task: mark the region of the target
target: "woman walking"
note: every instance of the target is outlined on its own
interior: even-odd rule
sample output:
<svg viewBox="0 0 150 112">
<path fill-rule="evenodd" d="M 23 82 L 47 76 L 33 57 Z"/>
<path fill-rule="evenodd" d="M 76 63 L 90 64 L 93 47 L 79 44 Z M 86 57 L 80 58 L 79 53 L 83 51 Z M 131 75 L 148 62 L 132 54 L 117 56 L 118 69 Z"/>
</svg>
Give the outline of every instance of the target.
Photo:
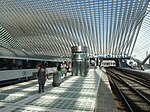
<svg viewBox="0 0 150 112">
<path fill-rule="evenodd" d="M 45 66 L 41 64 L 38 66 L 39 68 L 37 76 L 38 78 L 39 89 L 38 93 L 41 93 L 41 91 L 44 92 L 44 87 L 46 80 L 47 76 L 47 72 Z"/>
</svg>

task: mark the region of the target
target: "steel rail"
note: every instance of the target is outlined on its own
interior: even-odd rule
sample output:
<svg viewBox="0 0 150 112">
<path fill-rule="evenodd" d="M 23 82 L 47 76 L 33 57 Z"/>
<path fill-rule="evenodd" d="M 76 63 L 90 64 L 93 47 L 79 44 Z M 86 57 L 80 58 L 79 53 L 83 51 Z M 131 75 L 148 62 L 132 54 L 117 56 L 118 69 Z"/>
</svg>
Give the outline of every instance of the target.
<svg viewBox="0 0 150 112">
<path fill-rule="evenodd" d="M 121 73 L 119 74 L 117 73 L 117 75 L 119 78 L 120 79 L 127 85 L 132 89 L 137 92 L 140 96 L 142 96 L 143 99 L 146 100 L 148 103 L 150 103 L 150 100 L 148 100 L 148 98 L 145 97 L 144 95 L 141 94 L 142 93 L 135 89 L 128 83 L 124 79 L 131 80 L 131 79 L 128 79 L 124 77 L 122 75 L 124 75 L 127 76 L 127 74 L 123 74 Z M 148 88 L 149 87 L 144 84 L 142 82 L 139 81 L 134 81 L 137 82 L 138 84 L 146 86 Z M 129 74 L 128 74 L 128 77 L 130 78 L 130 77 L 135 79 L 135 77 L 129 76 Z M 115 73 L 113 72 L 114 74 L 116 74 L 116 72 Z M 132 80 L 133 81 L 133 80 Z M 145 80 L 144 80 L 145 81 Z"/>
<path fill-rule="evenodd" d="M 121 97 L 123 100 L 123 101 L 127 108 L 130 112 L 134 112 L 132 108 L 128 102 L 128 101 L 124 95 L 121 91 L 117 86 L 116 82 L 114 81 L 115 79 L 112 75 L 113 73 L 107 71 L 107 72 L 109 76 L 109 78 L 110 76 L 112 81 L 113 81 L 115 87 L 119 93 Z M 113 77 L 113 78 L 112 79 L 112 77 Z"/>
<path fill-rule="evenodd" d="M 148 106 L 150 103 L 150 101 L 143 95 L 138 91 L 132 87 L 133 86 L 129 84 L 119 76 L 117 75 L 116 75 L 117 74 L 112 71 L 107 70 L 107 72 L 112 78 L 116 80 L 120 83 L 124 85 L 126 85 L 126 87 L 133 91 L 135 91 L 133 92 L 139 96 L 139 98 L 140 98 L 146 102 L 147 102 Z M 127 106 L 131 104 L 129 103 L 126 104 Z M 129 109 L 133 107 L 131 106 L 128 107 Z M 129 100 L 125 99 L 125 102 Z M 133 108 L 131 111 L 134 110 Z M 114 75 L 115 74 L 115 77 Z M 122 94 L 123 94 L 123 93 L 122 92 Z M 124 95 L 124 97 L 125 97 L 125 96 Z M 124 98 L 123 97 L 123 99 L 124 99 Z"/>
</svg>

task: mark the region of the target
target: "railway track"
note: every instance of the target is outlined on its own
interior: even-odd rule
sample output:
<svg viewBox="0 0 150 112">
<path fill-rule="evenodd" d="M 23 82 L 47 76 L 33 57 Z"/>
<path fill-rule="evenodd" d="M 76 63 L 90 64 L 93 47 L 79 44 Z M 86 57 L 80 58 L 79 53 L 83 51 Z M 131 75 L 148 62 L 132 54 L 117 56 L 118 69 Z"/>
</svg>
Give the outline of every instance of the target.
<svg viewBox="0 0 150 112">
<path fill-rule="evenodd" d="M 122 74 L 122 73 L 117 71 L 113 69 L 107 69 L 106 71 L 109 76 L 109 78 L 111 81 L 112 84 L 113 82 L 113 88 L 114 86 L 116 91 L 117 89 L 118 93 L 116 94 L 119 94 L 120 98 L 117 99 L 121 99 L 122 102 L 120 104 L 122 107 L 125 106 L 124 109 L 125 111 L 136 112 L 150 112 L 150 92 L 149 85 L 145 84 L 145 83 L 138 80 L 138 78 L 132 77 L 131 78 L 131 74 L 129 75 L 125 74 L 127 75 Z"/>
</svg>

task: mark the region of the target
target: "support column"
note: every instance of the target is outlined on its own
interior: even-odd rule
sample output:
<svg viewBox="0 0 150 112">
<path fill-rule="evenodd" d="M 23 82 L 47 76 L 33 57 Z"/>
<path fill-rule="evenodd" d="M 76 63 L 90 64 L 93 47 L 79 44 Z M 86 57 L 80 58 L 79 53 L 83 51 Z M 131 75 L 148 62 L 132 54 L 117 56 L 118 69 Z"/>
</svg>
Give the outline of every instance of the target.
<svg viewBox="0 0 150 112">
<path fill-rule="evenodd" d="M 88 72 L 89 66 L 89 62 L 88 58 L 87 47 L 85 46 L 74 46 L 71 48 L 72 52 L 72 57 L 71 55 L 72 63 L 72 75 L 77 76 L 86 76 Z"/>
</svg>

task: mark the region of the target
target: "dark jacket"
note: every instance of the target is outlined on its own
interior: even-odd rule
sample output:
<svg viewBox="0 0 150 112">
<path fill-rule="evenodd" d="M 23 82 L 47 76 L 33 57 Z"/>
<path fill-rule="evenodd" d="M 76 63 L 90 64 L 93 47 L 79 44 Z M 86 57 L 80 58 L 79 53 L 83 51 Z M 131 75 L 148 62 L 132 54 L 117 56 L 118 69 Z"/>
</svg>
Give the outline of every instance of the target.
<svg viewBox="0 0 150 112">
<path fill-rule="evenodd" d="M 38 79 L 38 83 L 41 84 L 45 84 L 46 80 L 46 69 L 42 68 L 40 68 L 37 75 Z"/>
<path fill-rule="evenodd" d="M 60 63 L 57 67 L 57 71 L 61 71 L 61 66 Z"/>
</svg>

